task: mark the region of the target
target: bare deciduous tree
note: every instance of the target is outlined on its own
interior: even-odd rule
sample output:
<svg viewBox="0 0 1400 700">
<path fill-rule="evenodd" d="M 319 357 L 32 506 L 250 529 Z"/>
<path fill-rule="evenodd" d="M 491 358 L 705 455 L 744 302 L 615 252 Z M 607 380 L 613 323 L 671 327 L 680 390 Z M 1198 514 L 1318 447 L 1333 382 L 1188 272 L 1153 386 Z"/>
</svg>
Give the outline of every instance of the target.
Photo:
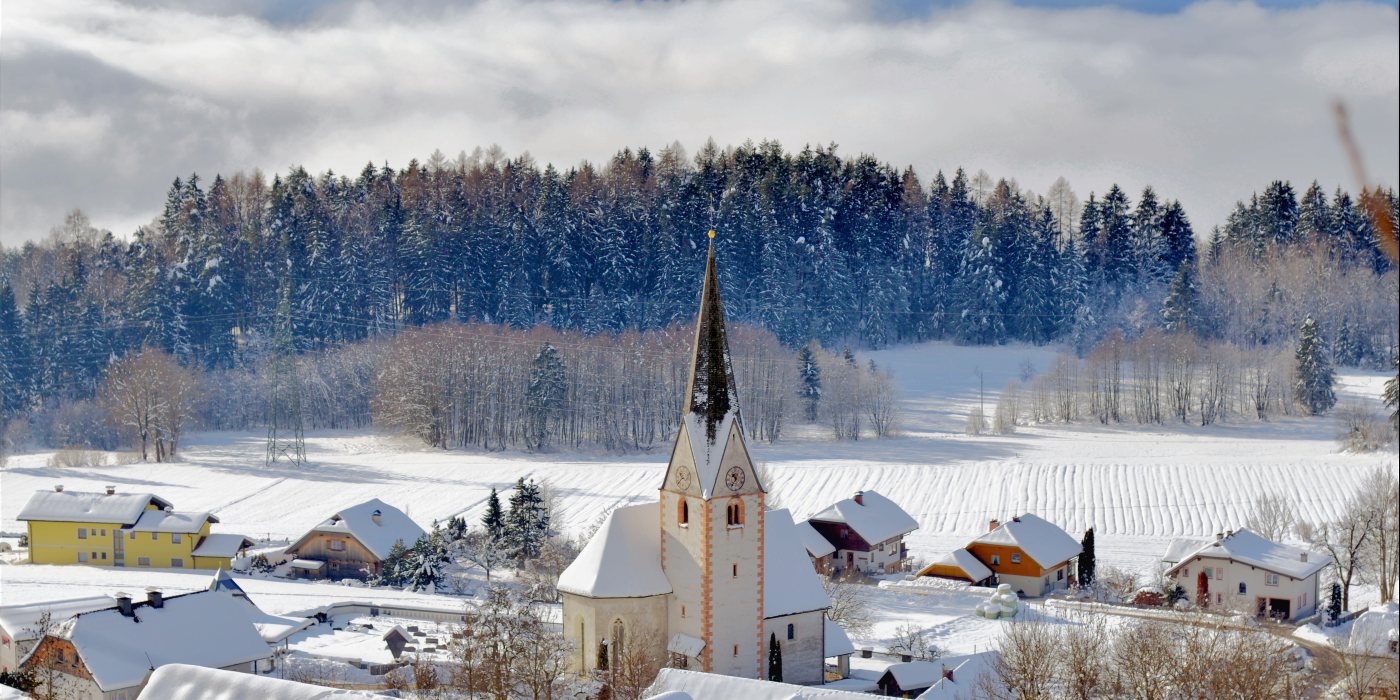
<svg viewBox="0 0 1400 700">
<path fill-rule="evenodd" d="M 1258 495 L 1255 499 L 1251 512 L 1247 519 L 1247 527 L 1265 539 L 1277 542 L 1282 540 L 1294 531 L 1297 519 L 1294 513 L 1291 499 L 1277 492 Z"/>
<path fill-rule="evenodd" d="M 128 355 L 112 362 L 107 369 L 99 392 L 111 418 L 139 445 L 143 461 L 150 459 L 153 447 L 156 461 L 167 461 L 175 456 L 180 438 L 193 417 L 200 384 L 199 374 L 179 364 L 174 357 L 156 348 L 148 348 L 138 353 Z"/>
</svg>

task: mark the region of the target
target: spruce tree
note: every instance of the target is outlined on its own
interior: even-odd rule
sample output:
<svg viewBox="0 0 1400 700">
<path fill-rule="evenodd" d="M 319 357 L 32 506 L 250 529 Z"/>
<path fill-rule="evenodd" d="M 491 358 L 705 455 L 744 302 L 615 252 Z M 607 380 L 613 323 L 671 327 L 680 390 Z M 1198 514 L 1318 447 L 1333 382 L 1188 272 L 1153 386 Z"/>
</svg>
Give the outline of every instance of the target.
<svg viewBox="0 0 1400 700">
<path fill-rule="evenodd" d="M 979 228 L 967 241 L 955 294 L 963 307 L 956 326 L 956 338 L 960 343 L 977 345 L 1000 344 L 1005 341 L 1006 333 L 1003 314 L 1006 299 L 1005 286 L 999 275 L 1000 264 L 995 260 L 991 239 Z"/>
<path fill-rule="evenodd" d="M 1167 296 L 1163 304 L 1162 316 L 1165 330 L 1170 333 L 1200 333 L 1199 314 L 1200 299 L 1195 277 L 1196 277 L 1194 261 L 1188 261 L 1179 268 L 1169 288 Z"/>
<path fill-rule="evenodd" d="M 1096 579 L 1096 559 L 1094 529 L 1092 527 L 1086 530 L 1081 542 L 1081 552 L 1077 560 L 1078 583 L 1081 587 L 1090 588 L 1094 586 Z"/>
<path fill-rule="evenodd" d="M 1328 622 L 1335 623 L 1339 619 L 1343 612 L 1343 607 L 1342 602 L 1343 598 L 1342 587 L 1339 582 L 1334 581 L 1331 585 L 1327 609 Z"/>
<path fill-rule="evenodd" d="M 520 477 L 509 499 L 509 510 L 505 517 L 504 540 L 508 550 L 518 563 L 538 557 L 549 530 L 549 516 L 545 508 L 539 485 L 532 480 L 527 481 L 524 477 Z"/>
<path fill-rule="evenodd" d="M 487 501 L 486 511 L 482 519 L 482 524 L 493 541 L 501 542 L 505 529 L 505 519 L 498 491 L 493 487 Z"/>
<path fill-rule="evenodd" d="M 31 367 L 27 332 L 12 289 L 9 284 L 0 283 L 0 418 L 22 411 L 28 404 L 30 393 L 29 371 Z"/>
<path fill-rule="evenodd" d="M 1385 382 L 1382 399 L 1385 406 L 1391 410 L 1390 419 L 1393 431 L 1400 431 L 1400 354 L 1392 354 L 1392 376 Z"/>
<path fill-rule="evenodd" d="M 799 394 L 804 406 L 804 415 L 808 423 L 816 421 L 822 396 L 821 371 L 810 344 L 803 345 L 798 354 L 799 374 L 802 384 Z"/>
<path fill-rule="evenodd" d="M 770 636 L 768 659 L 768 681 L 781 683 L 783 680 L 781 647 L 774 631 Z"/>
<path fill-rule="evenodd" d="M 531 449 L 540 449 L 548 445 L 549 431 L 553 418 L 562 412 L 566 394 L 565 367 L 557 349 L 551 343 L 545 343 L 532 362 L 526 393 L 526 444 Z"/>
<path fill-rule="evenodd" d="M 1334 389 L 1335 377 L 1332 367 L 1326 356 L 1317 323 L 1312 317 L 1308 315 L 1302 324 L 1296 358 L 1295 398 L 1313 415 L 1319 415 L 1331 409 L 1337 401 Z"/>
</svg>

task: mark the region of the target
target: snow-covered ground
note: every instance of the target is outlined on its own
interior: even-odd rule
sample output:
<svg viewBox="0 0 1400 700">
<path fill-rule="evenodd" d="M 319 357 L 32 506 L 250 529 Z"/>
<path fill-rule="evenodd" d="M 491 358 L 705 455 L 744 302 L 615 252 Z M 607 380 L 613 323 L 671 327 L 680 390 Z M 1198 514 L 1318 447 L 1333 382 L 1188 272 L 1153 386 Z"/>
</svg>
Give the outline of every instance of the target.
<svg viewBox="0 0 1400 700">
<path fill-rule="evenodd" d="M 1338 452 L 1336 418 L 1292 418 L 1214 426 L 1030 426 L 1012 435 L 968 437 L 962 433 L 967 411 L 979 401 L 979 370 L 989 411 L 1004 383 L 1022 374 L 1024 364 L 1041 371 L 1052 361 L 1054 349 L 1020 346 L 970 348 L 934 343 L 872 353 L 868 356 L 894 372 L 905 394 L 901 438 L 836 443 L 818 426 L 798 426 L 779 444 L 751 444 L 751 451 L 768 472 L 772 498 L 800 519 L 860 489 L 875 489 L 900 503 L 922 526 L 908 540 L 912 557 L 929 560 L 967 541 L 991 520 L 1030 510 L 1078 535 L 1088 526 L 1097 527 L 1100 562 L 1148 571 L 1172 535 L 1203 535 L 1243 525 L 1256 495 L 1277 491 L 1292 497 L 1301 516 L 1315 521 L 1333 516 L 1365 473 L 1378 466 L 1397 467 L 1394 453 L 1359 455 Z M 182 462 L 77 468 L 48 468 L 47 453 L 15 454 L 0 474 L 0 531 L 10 534 L 24 530 L 15 517 L 33 491 L 61 483 L 71 490 L 97 490 L 110 483 L 121 490 L 156 492 L 182 510 L 211 510 L 221 518 L 215 530 L 274 540 L 293 539 L 337 510 L 375 496 L 397 506 L 424 525 L 459 514 L 478 519 L 491 488 L 506 490 L 521 476 L 543 480 L 557 497 L 559 525 L 567 532 L 580 532 L 617 504 L 655 499 L 666 456 L 663 452 L 641 455 L 482 453 L 425 449 L 407 439 L 367 433 L 327 432 L 308 437 L 309 466 L 264 465 L 261 433 L 196 433 L 182 443 Z M 128 572 L 73 567 L 46 579 L 45 587 L 69 579 L 74 594 L 105 591 Z M 1377 407 L 1384 374 L 1343 371 L 1339 388 L 1343 399 L 1367 402 Z M 20 602 L 29 595 L 27 566 L 0 566 L 0 602 Z M 192 576 L 173 572 L 149 577 Z"/>
</svg>

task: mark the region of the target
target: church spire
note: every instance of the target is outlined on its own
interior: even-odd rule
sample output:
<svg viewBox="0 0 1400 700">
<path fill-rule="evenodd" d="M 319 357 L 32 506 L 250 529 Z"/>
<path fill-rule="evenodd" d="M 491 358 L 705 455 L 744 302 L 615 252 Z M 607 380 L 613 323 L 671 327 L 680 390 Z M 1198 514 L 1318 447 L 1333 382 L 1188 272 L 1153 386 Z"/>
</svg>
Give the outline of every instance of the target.
<svg viewBox="0 0 1400 700">
<path fill-rule="evenodd" d="M 694 344 L 690 377 L 683 413 L 694 415 L 705 423 L 708 442 L 715 443 L 717 426 L 731 411 L 738 417 L 738 401 L 734 382 L 715 262 L 714 243 L 715 231 L 707 233 L 710 239 L 708 257 Z"/>
</svg>

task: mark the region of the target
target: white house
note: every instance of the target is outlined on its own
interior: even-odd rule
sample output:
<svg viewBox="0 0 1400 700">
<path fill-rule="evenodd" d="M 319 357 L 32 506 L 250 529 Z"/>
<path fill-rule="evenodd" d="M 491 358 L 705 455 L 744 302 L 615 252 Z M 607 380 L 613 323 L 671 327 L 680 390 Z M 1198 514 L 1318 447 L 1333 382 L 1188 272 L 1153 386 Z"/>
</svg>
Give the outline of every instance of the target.
<svg viewBox="0 0 1400 700">
<path fill-rule="evenodd" d="M 42 639 L 20 665 L 26 668 L 56 668 L 60 673 L 63 696 L 89 700 L 133 700 L 144 686 L 152 670 L 166 664 L 179 663 L 253 673 L 259 661 L 271 657 L 271 651 L 253 624 L 255 608 L 227 591 L 201 591 L 165 598 L 159 591 L 150 590 L 146 601 L 133 602 L 129 595 L 118 593 L 116 607 L 78 614 L 61 625 L 59 629 Z"/>
<path fill-rule="evenodd" d="M 565 634 L 578 648 L 577 669 L 582 672 L 607 671 L 627 662 L 627 651 L 643 644 L 674 666 L 736 677 L 766 678 L 769 646 L 780 645 L 785 681 L 804 684 L 822 683 L 827 635 L 825 613 L 831 604 L 808 558 L 794 521 L 787 510 L 768 510 L 766 489 L 746 447 L 734 384 L 712 245 L 709 255 L 681 424 L 656 502 L 616 508 L 559 579 Z"/>
<path fill-rule="evenodd" d="M 879 574 L 906 570 L 907 551 L 903 543 L 903 536 L 919 528 L 917 521 L 894 502 L 873 490 L 857 491 L 851 498 L 840 501 L 812 516 L 806 522 L 835 549 L 832 566 L 835 573 L 850 570 L 870 574 Z"/>
<path fill-rule="evenodd" d="M 1169 565 L 1166 575 L 1175 579 L 1191 600 L 1198 600 L 1200 575 L 1205 572 L 1207 605 L 1228 610 L 1245 611 L 1286 621 L 1292 621 L 1308 617 L 1316 611 L 1320 592 L 1319 573 L 1333 561 L 1329 555 L 1266 540 L 1247 529 L 1218 533 L 1213 540 L 1174 539 L 1169 545 L 1162 560 Z"/>
</svg>

